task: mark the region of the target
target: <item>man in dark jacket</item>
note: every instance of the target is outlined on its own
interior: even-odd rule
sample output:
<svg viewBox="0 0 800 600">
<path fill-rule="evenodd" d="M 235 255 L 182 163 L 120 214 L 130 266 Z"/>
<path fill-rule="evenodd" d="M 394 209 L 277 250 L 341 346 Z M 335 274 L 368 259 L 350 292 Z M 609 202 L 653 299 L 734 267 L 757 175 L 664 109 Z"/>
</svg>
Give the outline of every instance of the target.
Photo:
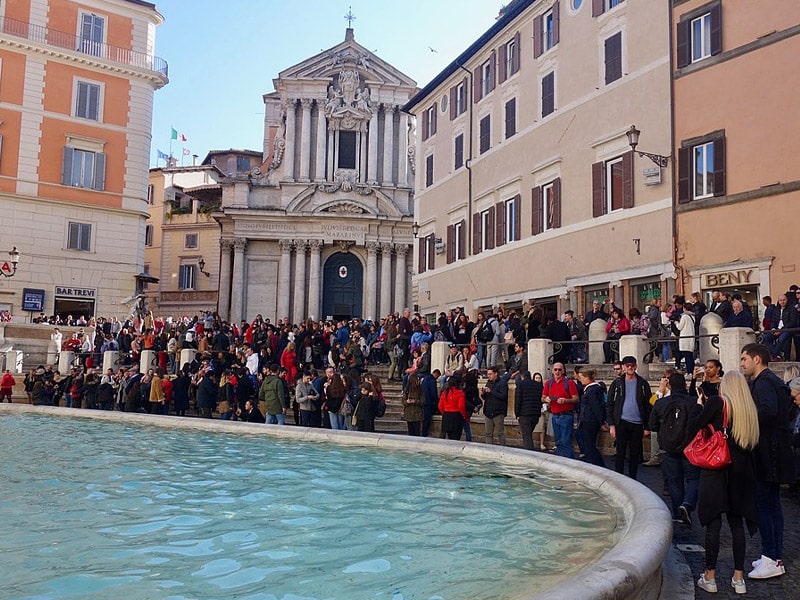
<svg viewBox="0 0 800 600">
<path fill-rule="evenodd" d="M 532 380 L 530 371 L 523 370 L 519 372 L 519 377 L 516 381 L 515 400 L 514 412 L 518 420 L 524 447 L 529 450 L 534 450 L 532 433 L 538 422 L 541 415 L 543 383 Z"/>
<path fill-rule="evenodd" d="M 424 413 L 421 431 L 421 437 L 427 437 L 429 433 L 432 417 L 436 410 L 438 403 L 439 397 L 437 381 L 441 374 L 439 369 L 434 369 L 432 372 L 422 378 L 421 385 L 424 402 Z"/>
<path fill-rule="evenodd" d="M 615 469 L 618 473 L 623 473 L 626 456 L 629 449 L 629 477 L 636 479 L 639 464 L 642 460 L 643 452 L 643 437 L 649 437 L 649 430 L 645 429 L 648 424 L 651 410 L 650 399 L 652 393 L 649 383 L 636 372 L 637 364 L 636 357 L 626 355 L 623 359 L 623 375 L 614 380 L 609 389 L 607 410 L 611 436 L 616 442 Z"/>
<path fill-rule="evenodd" d="M 783 561 L 784 541 L 784 520 L 780 497 L 780 484 L 794 482 L 794 461 L 791 449 L 792 423 L 790 413 L 793 407 L 782 380 L 769 369 L 770 351 L 764 344 L 746 344 L 742 350 L 740 364 L 742 372 L 750 381 L 750 388 L 757 408 L 759 424 L 759 443 L 756 449 L 756 498 L 758 513 L 758 526 L 762 541 L 762 556 L 754 565 L 755 569 L 747 575 L 753 579 L 765 579 L 785 574 Z"/>
<path fill-rule="evenodd" d="M 487 370 L 487 381 L 480 394 L 484 404 L 485 426 L 485 443 L 494 445 L 494 434 L 496 429 L 500 445 L 505 445 L 506 441 L 504 427 L 504 421 L 508 408 L 508 375 L 501 376 L 497 366 L 490 366 Z"/>
<path fill-rule="evenodd" d="M 800 314 L 792 307 L 788 306 L 788 297 L 783 293 L 778 300 L 778 308 L 774 311 L 770 330 L 764 333 L 764 343 L 770 351 L 773 357 L 782 357 L 788 360 L 791 347 L 791 342 L 793 334 L 790 329 L 797 328 L 800 324 Z"/>
</svg>

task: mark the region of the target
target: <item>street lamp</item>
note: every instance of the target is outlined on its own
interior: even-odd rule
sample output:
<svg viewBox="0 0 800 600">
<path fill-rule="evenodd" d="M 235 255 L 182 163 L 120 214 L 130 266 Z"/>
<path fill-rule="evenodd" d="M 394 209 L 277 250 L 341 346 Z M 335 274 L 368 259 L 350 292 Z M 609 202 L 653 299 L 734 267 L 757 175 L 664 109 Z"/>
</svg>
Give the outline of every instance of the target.
<svg viewBox="0 0 800 600">
<path fill-rule="evenodd" d="M 8 262 L 6 262 L 0 265 L 0 275 L 7 277 L 12 277 L 16 272 L 17 268 L 20 258 L 20 254 L 15 245 L 12 250 L 8 252 L 10 259 L 10 266 Z"/>
<path fill-rule="evenodd" d="M 417 239 L 420 228 L 420 225 L 415 221 L 412 226 L 412 233 L 414 238 Z"/>
<path fill-rule="evenodd" d="M 200 272 L 206 276 L 206 277 L 210 277 L 210 273 L 205 271 L 204 268 L 205 270 L 206 263 L 202 256 L 200 257 L 198 261 L 198 265 Z"/>
<path fill-rule="evenodd" d="M 646 157 L 648 158 L 657 165 L 662 168 L 666 168 L 667 167 L 670 156 L 665 156 L 657 154 L 646 152 L 636 150 L 641 132 L 641 131 L 637 129 L 635 125 L 632 125 L 626 132 L 631 150 L 637 153 L 641 157 Z"/>
</svg>

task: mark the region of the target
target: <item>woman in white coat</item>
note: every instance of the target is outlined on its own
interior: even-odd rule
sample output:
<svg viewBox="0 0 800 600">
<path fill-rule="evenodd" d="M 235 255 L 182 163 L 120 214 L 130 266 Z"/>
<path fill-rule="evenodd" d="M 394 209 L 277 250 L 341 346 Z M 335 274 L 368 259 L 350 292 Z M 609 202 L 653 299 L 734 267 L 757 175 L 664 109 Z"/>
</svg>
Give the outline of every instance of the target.
<svg viewBox="0 0 800 600">
<path fill-rule="evenodd" d="M 685 372 L 692 372 L 695 364 L 694 354 L 695 344 L 695 324 L 691 306 L 689 303 L 684 304 L 684 298 L 680 297 L 676 299 L 676 307 L 681 311 L 680 316 L 677 320 L 675 326 L 678 332 L 678 352 L 675 358 L 675 366 L 676 370 L 681 369 L 681 364 L 685 359 Z"/>
</svg>

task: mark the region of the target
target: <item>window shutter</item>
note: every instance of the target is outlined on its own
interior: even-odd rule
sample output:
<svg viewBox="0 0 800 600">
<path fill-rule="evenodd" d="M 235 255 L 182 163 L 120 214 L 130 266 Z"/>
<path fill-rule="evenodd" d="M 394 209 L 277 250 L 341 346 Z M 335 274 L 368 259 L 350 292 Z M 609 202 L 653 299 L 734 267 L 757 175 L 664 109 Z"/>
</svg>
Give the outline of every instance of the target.
<svg viewBox="0 0 800 600">
<path fill-rule="evenodd" d="M 521 239 L 521 195 L 517 194 L 514 199 L 515 206 L 514 217 L 514 222 L 513 226 L 514 230 L 514 239 L 518 241 Z"/>
<path fill-rule="evenodd" d="M 622 156 L 622 182 L 623 208 L 632 208 L 634 205 L 634 151 L 629 151 Z"/>
<path fill-rule="evenodd" d="M 710 49 L 711 55 L 715 55 L 721 53 L 722 49 L 721 9 L 721 4 L 717 4 L 710 9 Z"/>
<path fill-rule="evenodd" d="M 605 83 L 609 84 L 621 77 L 622 73 L 622 33 L 620 32 L 605 40 Z"/>
<path fill-rule="evenodd" d="M 531 231 L 532 235 L 536 235 L 542 233 L 542 224 L 543 220 L 542 215 L 542 190 L 540 186 L 535 186 L 531 192 L 531 204 L 532 212 Z"/>
<path fill-rule="evenodd" d="M 66 145 L 63 150 L 62 173 L 62 185 L 71 185 L 71 179 L 72 165 L 74 153 L 74 148 Z"/>
<path fill-rule="evenodd" d="M 592 17 L 596 17 L 604 13 L 604 4 L 605 0 L 592 0 Z"/>
<path fill-rule="evenodd" d="M 83 226 L 79 226 L 80 239 L 79 244 L 79 250 L 89 251 L 91 248 L 91 224 L 83 224 Z"/>
<path fill-rule="evenodd" d="M 553 182 L 553 205 L 551 209 L 551 228 L 561 228 L 561 183 L 560 178 L 556 178 Z"/>
<path fill-rule="evenodd" d="M 472 254 L 475 255 L 479 254 L 481 251 L 481 217 L 480 213 L 474 213 L 472 216 Z"/>
<path fill-rule="evenodd" d="M 513 73 L 518 72 L 520 68 L 521 46 L 521 35 L 519 31 L 515 33 L 514 42 L 514 51 L 512 59 L 512 69 Z"/>
<path fill-rule="evenodd" d="M 690 63 L 690 31 L 691 23 L 688 19 L 677 23 L 677 54 L 676 59 L 678 68 L 682 68 L 686 66 Z"/>
<path fill-rule="evenodd" d="M 458 245 L 459 256 L 466 257 L 466 220 L 462 219 L 460 223 L 461 225 L 461 235 L 457 241 Z"/>
<path fill-rule="evenodd" d="M 88 101 L 89 101 L 87 113 L 88 118 L 94 120 L 99 120 L 99 105 L 100 97 L 99 99 L 100 90 L 99 86 L 93 85 L 88 86 Z"/>
<path fill-rule="evenodd" d="M 428 108 L 421 114 L 423 115 L 422 124 L 422 141 L 426 141 L 429 136 L 428 117 Z"/>
<path fill-rule="evenodd" d="M 426 256 L 426 237 L 421 237 L 418 242 L 418 273 L 424 273 L 426 264 L 425 260 Z"/>
<path fill-rule="evenodd" d="M 726 156 L 726 142 L 725 137 L 713 141 L 714 155 L 714 196 L 722 196 L 726 194 L 726 176 L 725 172 Z"/>
<path fill-rule="evenodd" d="M 496 51 L 493 50 L 491 54 L 489 65 L 490 67 L 490 80 L 488 89 L 491 91 L 495 89 L 497 80 L 496 76 L 497 72 L 497 58 Z"/>
<path fill-rule="evenodd" d="M 553 45 L 558 44 L 560 39 L 560 2 L 556 1 L 553 6 L 553 35 L 552 33 Z"/>
<path fill-rule="evenodd" d="M 95 171 L 94 176 L 93 189 L 98 190 L 105 190 L 105 185 L 106 155 L 103 153 L 96 153 L 95 158 Z"/>
<path fill-rule="evenodd" d="M 495 210 L 488 209 L 487 228 L 488 229 L 487 236 L 487 245 L 488 249 L 493 249 L 495 246 L 495 235 L 492 233 L 495 232 Z"/>
<path fill-rule="evenodd" d="M 677 195 L 679 203 L 685 203 L 691 201 L 692 149 L 682 147 L 678 149 L 678 186 Z"/>
<path fill-rule="evenodd" d="M 455 248 L 454 229 L 455 229 L 453 225 L 448 225 L 446 235 L 446 261 L 448 265 L 455 261 Z"/>
<path fill-rule="evenodd" d="M 468 81 L 466 77 L 464 77 L 463 82 L 463 88 L 462 101 L 459 110 L 459 114 L 465 112 L 468 102 Z"/>
<path fill-rule="evenodd" d="M 505 137 L 507 139 L 516 134 L 516 101 L 514 97 L 506 103 L 505 110 Z"/>
<path fill-rule="evenodd" d="M 538 15 L 534 20 L 534 31 L 533 35 L 534 43 L 534 58 L 537 58 L 542 55 L 543 51 L 542 49 L 543 35 L 543 15 Z"/>
<path fill-rule="evenodd" d="M 428 255 L 428 265 L 429 269 L 433 270 L 435 263 L 435 242 L 436 240 L 434 232 L 428 236 L 429 241 L 427 245 Z"/>
<path fill-rule="evenodd" d="M 67 249 L 78 249 L 79 239 L 79 223 L 69 223 L 68 228 L 68 232 Z"/>
<path fill-rule="evenodd" d="M 450 120 L 452 121 L 457 117 L 459 108 L 457 105 L 457 86 L 453 86 L 450 90 L 450 99 L 449 97 L 450 105 Z"/>
<path fill-rule="evenodd" d="M 593 209 L 593 217 L 598 217 L 607 214 L 605 165 L 603 161 L 592 164 L 592 187 Z"/>
<path fill-rule="evenodd" d="M 507 44 L 501 44 L 499 48 L 499 59 L 498 82 L 503 83 L 506 79 L 506 70 L 505 66 L 507 63 L 508 56 L 507 55 Z"/>
<path fill-rule="evenodd" d="M 503 246 L 506 242 L 506 232 L 505 228 L 506 224 L 506 219 L 505 202 L 500 202 L 495 205 L 495 224 L 496 240 L 495 247 Z"/>
<path fill-rule="evenodd" d="M 475 70 L 473 78 L 473 88 L 474 102 L 477 103 L 481 100 L 482 96 L 481 97 L 482 92 L 483 78 L 482 80 L 483 74 L 482 65 L 479 65 Z"/>
<path fill-rule="evenodd" d="M 431 130 L 429 133 L 430 137 L 435 134 L 437 130 L 437 114 L 438 112 L 436 103 L 431 109 L 431 113 L 432 117 L 431 122 Z"/>
</svg>

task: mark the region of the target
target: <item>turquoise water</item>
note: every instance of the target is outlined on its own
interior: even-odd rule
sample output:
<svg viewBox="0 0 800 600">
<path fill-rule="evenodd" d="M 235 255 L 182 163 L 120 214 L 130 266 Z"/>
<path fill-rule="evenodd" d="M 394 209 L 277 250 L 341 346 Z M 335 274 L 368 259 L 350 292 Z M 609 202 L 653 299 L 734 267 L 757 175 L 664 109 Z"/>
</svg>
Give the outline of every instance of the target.
<svg viewBox="0 0 800 600">
<path fill-rule="evenodd" d="M 556 584 L 599 557 L 617 541 L 618 516 L 597 494 L 574 483 L 503 466 L 422 454 L 277 440 L 268 437 L 169 430 L 107 422 L 29 415 L 1 415 L 0 420 L 0 566 L 3 599 L 119 598 L 123 600 L 219 598 L 286 600 L 387 598 L 392 600 L 520 598 Z"/>
</svg>

